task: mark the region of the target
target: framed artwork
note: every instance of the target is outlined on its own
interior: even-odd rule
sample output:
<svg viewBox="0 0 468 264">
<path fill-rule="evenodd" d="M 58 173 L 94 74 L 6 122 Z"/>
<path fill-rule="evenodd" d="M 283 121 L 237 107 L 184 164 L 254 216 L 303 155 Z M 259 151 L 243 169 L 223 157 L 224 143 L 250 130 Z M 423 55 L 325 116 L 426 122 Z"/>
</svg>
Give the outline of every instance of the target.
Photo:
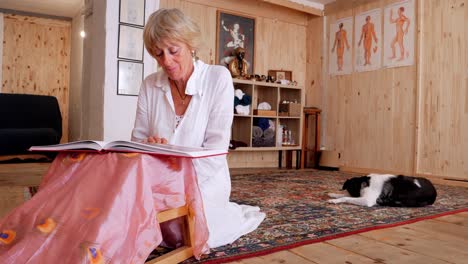
<svg viewBox="0 0 468 264">
<path fill-rule="evenodd" d="M 143 27 L 145 22 L 145 0 L 120 0 L 120 7 L 119 22 L 122 23 L 130 24 L 139 26 Z"/>
<path fill-rule="evenodd" d="M 118 58 L 131 60 L 142 61 L 143 59 L 143 51 L 144 47 L 143 40 L 143 28 L 120 24 L 119 27 L 118 55 Z"/>
<path fill-rule="evenodd" d="M 248 66 L 247 74 L 252 74 L 254 66 L 254 56 L 255 49 L 254 45 L 255 29 L 255 19 L 250 17 L 241 16 L 229 13 L 218 11 L 217 14 L 217 40 L 216 61 L 220 64 L 226 66 L 234 59 L 233 51 L 239 47 L 243 48 L 245 51 L 245 55 L 244 59 L 248 62 Z"/>
<path fill-rule="evenodd" d="M 268 72 L 268 76 L 271 76 L 275 78 L 275 80 L 287 80 L 292 81 L 292 71 L 278 70 L 269 70 Z"/>
<path fill-rule="evenodd" d="M 384 67 L 390 67 L 409 66 L 414 64 L 415 52 L 415 26 L 417 22 L 415 18 L 415 7 L 414 0 L 406 0 L 395 3 L 389 5 L 384 8 L 384 34 L 383 63 Z"/>
<path fill-rule="evenodd" d="M 143 80 L 143 69 L 144 65 L 140 62 L 136 62 L 119 60 L 118 63 L 118 72 L 117 95 L 125 95 L 138 96 L 140 87 Z"/>
<path fill-rule="evenodd" d="M 329 75 L 339 75 L 350 74 L 352 71 L 352 51 L 351 47 L 352 43 L 353 21 L 353 17 L 347 17 L 335 21 L 335 22 L 330 24 L 329 37 L 330 40 L 329 45 Z"/>
<path fill-rule="evenodd" d="M 355 16 L 354 43 L 354 50 L 355 54 L 354 59 L 354 70 L 357 72 L 369 71 L 376 70 L 381 68 L 382 44 L 382 22 L 381 24 L 382 16 L 381 17 L 382 9 L 378 8 L 361 13 Z"/>
</svg>

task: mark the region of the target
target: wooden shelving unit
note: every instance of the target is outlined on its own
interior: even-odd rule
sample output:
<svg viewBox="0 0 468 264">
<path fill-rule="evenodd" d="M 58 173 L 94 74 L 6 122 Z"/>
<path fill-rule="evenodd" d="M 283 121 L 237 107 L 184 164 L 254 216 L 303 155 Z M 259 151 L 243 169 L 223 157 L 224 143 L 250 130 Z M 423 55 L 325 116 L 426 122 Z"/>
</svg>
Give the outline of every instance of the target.
<svg viewBox="0 0 468 264">
<path fill-rule="evenodd" d="M 248 115 L 235 114 L 232 128 L 231 139 L 244 142 L 249 146 L 245 147 L 238 147 L 233 151 L 266 151 L 289 150 L 294 150 L 301 149 L 302 134 L 302 117 L 303 119 L 302 109 L 304 105 L 304 90 L 302 86 L 284 85 L 273 83 L 234 79 L 234 89 L 240 89 L 246 94 L 252 97 L 249 114 Z M 264 122 L 267 118 L 270 124 L 274 125 L 269 127 L 274 129 L 274 139 L 272 145 L 270 140 L 266 140 L 264 145 L 259 144 L 259 138 L 254 139 L 253 134 L 258 131 L 257 122 Z M 300 105 L 301 110 L 295 116 L 284 116 L 279 114 L 280 104 L 283 101 L 295 102 Z M 273 111 L 276 111 L 271 115 L 255 115 L 254 111 L 262 101 L 270 104 Z M 291 131 L 291 137 L 295 145 L 282 145 L 282 134 L 277 133 L 281 126 Z"/>
</svg>

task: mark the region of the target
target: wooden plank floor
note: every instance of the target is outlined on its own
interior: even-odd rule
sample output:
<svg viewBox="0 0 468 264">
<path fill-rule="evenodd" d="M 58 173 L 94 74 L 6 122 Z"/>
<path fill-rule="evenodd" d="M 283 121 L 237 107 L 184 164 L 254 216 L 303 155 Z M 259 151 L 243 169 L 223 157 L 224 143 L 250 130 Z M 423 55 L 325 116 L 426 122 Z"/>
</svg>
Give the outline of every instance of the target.
<svg viewBox="0 0 468 264">
<path fill-rule="evenodd" d="M 403 263 L 420 264 L 457 263 L 468 263 L 468 211 L 454 215 L 450 215 L 396 227 L 371 231 L 359 234 L 299 247 L 263 256 L 236 261 L 230 263 L 245 264 L 276 263 L 284 264 L 289 263 L 305 264 L 318 263 L 332 264 L 337 263 L 345 264 L 376 263 Z"/>
<path fill-rule="evenodd" d="M 243 264 L 275 263 L 282 264 L 292 263 L 296 264 L 324 263 L 328 264 L 339 263 L 345 264 L 376 263 L 403 263 L 420 264 L 455 263 L 468 263 L 468 212 L 458 213 L 459 214 L 450 215 L 406 225 L 372 231 L 319 243 L 307 245 L 263 256 L 245 259 L 230 263 Z M 0 217 L 23 201 L 24 187 L 38 185 L 49 164 L 36 164 L 31 165 L 11 164 L 0 164 Z M 259 171 L 249 169 L 232 170 L 233 178 L 237 174 L 241 174 Z M 447 183 L 453 185 L 467 186 L 467 183 Z M 22 175 L 18 174 L 19 171 L 28 173 Z"/>
</svg>

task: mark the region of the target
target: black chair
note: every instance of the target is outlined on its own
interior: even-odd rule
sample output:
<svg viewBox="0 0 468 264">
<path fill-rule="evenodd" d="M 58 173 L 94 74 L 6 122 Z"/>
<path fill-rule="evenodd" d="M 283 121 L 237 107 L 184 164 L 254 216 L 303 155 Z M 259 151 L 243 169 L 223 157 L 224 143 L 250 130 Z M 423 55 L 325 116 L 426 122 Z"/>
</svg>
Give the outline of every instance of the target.
<svg viewBox="0 0 468 264">
<path fill-rule="evenodd" d="M 12 94 L 0 93 L 0 155 L 11 155 L 30 154 L 27 149 L 34 145 L 42 145 L 59 144 L 62 136 L 62 119 L 58 101 L 55 97 L 51 96 L 24 94 Z"/>
</svg>

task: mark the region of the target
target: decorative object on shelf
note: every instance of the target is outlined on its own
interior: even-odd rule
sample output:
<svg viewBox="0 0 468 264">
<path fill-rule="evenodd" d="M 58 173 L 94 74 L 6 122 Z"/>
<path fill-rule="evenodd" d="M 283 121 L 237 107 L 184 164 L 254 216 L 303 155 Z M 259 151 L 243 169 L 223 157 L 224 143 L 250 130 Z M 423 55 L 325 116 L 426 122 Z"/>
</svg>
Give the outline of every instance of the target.
<svg viewBox="0 0 468 264">
<path fill-rule="evenodd" d="M 257 108 L 260 110 L 270 110 L 272 109 L 271 105 L 267 102 L 262 102 L 258 104 Z"/>
<path fill-rule="evenodd" d="M 241 47 L 237 47 L 234 51 L 233 53 L 234 59 L 232 59 L 228 66 L 229 71 L 230 71 L 233 78 L 237 78 L 241 77 L 246 79 L 248 75 L 247 76 L 248 67 L 249 69 L 249 64 L 245 59 L 245 49 Z"/>
<path fill-rule="evenodd" d="M 300 103 L 294 102 L 283 101 L 283 102 L 279 104 L 279 116 L 300 116 L 301 114 L 302 108 Z"/>
<path fill-rule="evenodd" d="M 235 113 L 242 115 L 248 115 L 250 114 L 251 96 L 246 94 L 240 89 L 236 89 L 234 95 L 235 93 L 234 101 Z"/>
<path fill-rule="evenodd" d="M 228 67 L 232 61 L 236 58 L 234 54 L 234 50 L 239 47 L 244 49 L 245 53 L 244 59 L 247 63 L 247 69 L 245 75 L 252 74 L 254 63 L 254 47 L 255 25 L 255 19 L 253 18 L 241 16 L 219 11 L 217 13 L 217 42 L 216 61 L 220 64 Z"/>
<path fill-rule="evenodd" d="M 276 81 L 276 82 L 280 82 L 281 80 L 285 80 L 292 81 L 292 71 L 280 70 L 269 70 L 268 73 L 269 76 L 271 76 L 275 77 Z"/>
<path fill-rule="evenodd" d="M 120 4 L 119 21 L 121 23 L 129 24 L 143 27 L 145 22 L 145 0 L 120 0 Z"/>
<path fill-rule="evenodd" d="M 230 140 L 229 149 L 232 150 L 233 150 L 239 147 L 247 147 L 248 145 L 248 144 L 242 141 L 234 140 Z"/>
<path fill-rule="evenodd" d="M 257 109 L 254 110 L 254 115 L 265 116 L 276 116 L 276 111 L 271 109 L 273 108 L 271 106 L 268 102 L 262 102 L 258 104 Z"/>
<path fill-rule="evenodd" d="M 142 28 L 120 24 L 119 27 L 118 58 L 123 59 L 134 60 L 139 61 L 143 61 L 143 28 Z"/>
<path fill-rule="evenodd" d="M 275 145 L 275 122 L 267 118 L 256 118 L 255 117 L 254 122 L 252 129 L 252 145 L 255 147 L 274 147 Z"/>
<path fill-rule="evenodd" d="M 144 65 L 140 62 L 135 62 L 118 60 L 118 72 L 117 95 L 130 95 L 137 96 L 139 92 L 139 89 L 143 79 L 143 69 Z"/>
<path fill-rule="evenodd" d="M 274 76 L 268 75 L 266 79 L 266 83 L 267 82 L 275 83 L 276 79 L 276 77 Z"/>
</svg>

